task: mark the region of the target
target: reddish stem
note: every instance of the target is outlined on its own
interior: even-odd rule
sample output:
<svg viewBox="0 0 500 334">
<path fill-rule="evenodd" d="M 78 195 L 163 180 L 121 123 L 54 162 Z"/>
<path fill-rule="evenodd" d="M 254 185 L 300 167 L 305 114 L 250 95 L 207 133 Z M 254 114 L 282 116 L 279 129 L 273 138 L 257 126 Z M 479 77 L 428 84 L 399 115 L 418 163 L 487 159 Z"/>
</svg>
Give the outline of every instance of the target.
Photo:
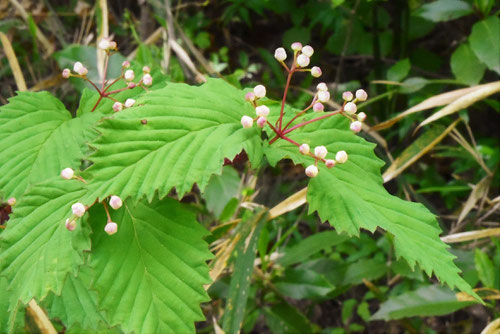
<svg viewBox="0 0 500 334">
<path fill-rule="evenodd" d="M 110 216 L 108 207 L 106 202 L 105 199 L 102 203 L 106 213 L 108 219 L 108 223 L 112 221 L 111 217 Z"/>
<path fill-rule="evenodd" d="M 100 94 L 99 98 L 91 111 L 92 112 L 94 111 L 102 99 L 103 97 L 102 93 L 100 93 L 101 95 Z"/>
<path fill-rule="evenodd" d="M 104 65 L 103 79 L 102 88 L 101 88 L 103 91 L 106 84 L 106 82 L 107 70 L 110 56 L 108 52 L 106 52 L 105 67 Z"/>
<path fill-rule="evenodd" d="M 295 116 L 287 123 L 283 129 L 283 131 L 287 129 L 289 125 L 293 123 L 297 118 L 301 116 L 314 105 L 315 99 L 313 99 L 312 103 L 305 109 L 300 112 Z"/>
<path fill-rule="evenodd" d="M 287 80 L 283 96 L 280 113 L 280 116 L 276 124 L 276 125 L 279 129 L 281 132 L 282 126 L 282 121 L 284 113 L 284 109 L 286 100 L 287 92 L 288 92 L 291 80 L 291 78 L 295 70 L 295 60 L 288 74 Z"/>
<path fill-rule="evenodd" d="M 338 114 L 342 112 L 342 110 L 338 110 L 327 114 L 313 119 L 305 122 L 300 123 L 287 130 L 283 131 L 283 135 L 291 132 L 296 129 L 306 125 L 332 116 Z"/>
</svg>

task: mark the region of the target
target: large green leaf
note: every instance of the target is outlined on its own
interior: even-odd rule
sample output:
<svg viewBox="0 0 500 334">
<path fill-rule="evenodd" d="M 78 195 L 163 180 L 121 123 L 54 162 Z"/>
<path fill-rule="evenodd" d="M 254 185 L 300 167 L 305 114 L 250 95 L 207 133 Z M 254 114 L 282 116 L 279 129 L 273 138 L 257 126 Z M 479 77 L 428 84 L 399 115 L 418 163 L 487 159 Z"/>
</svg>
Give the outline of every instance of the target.
<svg viewBox="0 0 500 334">
<path fill-rule="evenodd" d="M 92 242 L 91 265 L 94 269 L 93 287 L 97 292 L 99 309 L 105 310 L 110 325 L 120 324 L 126 332 L 145 333 L 183 333 L 194 332 L 193 322 L 204 319 L 199 304 L 209 299 L 202 285 L 210 283 L 206 261 L 212 256 L 203 237 L 208 232 L 196 222 L 194 214 L 174 200 L 167 198 L 162 201 L 155 201 L 150 205 L 140 202 L 135 205 L 128 200 L 120 210 L 112 212 L 112 218 L 118 225 L 118 232 L 110 237 L 103 230 L 107 218 L 101 208 L 90 210 L 90 221 L 93 228 Z"/>
<path fill-rule="evenodd" d="M 471 34 L 469 37 L 469 41 L 472 49 L 478 58 L 490 69 L 500 74 L 500 45 L 498 41 L 500 40 L 500 19 L 496 16 L 492 16 L 487 19 L 476 23 L 472 28 Z"/>
<path fill-rule="evenodd" d="M 473 85 L 478 84 L 481 80 L 484 74 L 486 68 L 484 64 L 482 64 L 471 49 L 468 44 L 461 44 L 455 51 L 452 55 L 450 63 L 451 69 L 453 73 L 457 80 L 464 83 L 469 85 Z"/>
<path fill-rule="evenodd" d="M 7 228 L 0 236 L 0 261 L 1 275 L 7 277 L 9 284 L 9 290 L 12 295 L 12 302 L 19 300 L 26 304 L 31 298 L 43 299 L 51 291 L 60 295 L 66 277 L 68 273 L 76 275 L 78 268 L 83 262 L 83 251 L 90 249 L 89 231 L 85 224 L 78 223 L 76 229 L 70 233 L 65 227 L 65 219 L 71 215 L 71 204 L 75 203 L 85 194 L 86 190 L 83 183 L 75 180 L 64 180 L 59 177 L 55 177 L 33 187 L 23 196 L 14 210 L 13 218 L 8 221 Z"/>
<path fill-rule="evenodd" d="M 169 84 L 164 88 L 149 92 L 137 100 L 136 106 L 119 113 L 113 119 L 105 120 L 97 129 L 103 134 L 93 145 L 97 151 L 89 158 L 95 164 L 89 168 L 88 172 L 97 186 L 91 194 L 95 197 L 104 197 L 111 194 L 117 194 L 124 198 L 132 196 L 138 199 L 145 194 L 150 201 L 156 192 L 163 198 L 174 186 L 181 198 L 196 183 L 203 190 L 212 174 L 220 174 L 224 157 L 231 159 L 243 149 L 248 153 L 254 166 L 258 164 L 262 154 L 258 128 L 243 129 L 240 123 L 241 118 L 244 114 L 255 115 L 254 109 L 244 99 L 244 92 L 238 90 L 221 80 L 213 79 L 199 87 L 182 84 Z"/>
<path fill-rule="evenodd" d="M 457 0 L 439 0 L 424 4 L 415 14 L 430 21 L 436 22 L 440 22 L 453 20 L 463 16 L 468 15 L 473 13 L 473 9 L 470 4 L 465 1 Z"/>
<path fill-rule="evenodd" d="M 317 211 L 322 221 L 329 221 L 339 233 L 345 232 L 349 235 L 359 235 L 359 230 L 364 229 L 374 232 L 378 226 L 394 235 L 394 244 L 397 257 L 404 257 L 413 269 L 416 262 L 430 276 L 433 271 L 439 279 L 452 287 L 456 286 L 465 291 L 475 295 L 470 287 L 458 274 L 459 270 L 453 262 L 454 256 L 446 250 L 447 246 L 439 239 L 440 229 L 434 216 L 423 205 L 405 201 L 388 193 L 383 187 L 380 169 L 383 163 L 374 155 L 373 145 L 349 131 L 349 121 L 338 114 L 319 122 L 312 123 L 291 133 L 290 137 L 299 143 L 308 143 L 312 148 L 318 145 L 325 145 L 329 152 L 327 158 L 334 159 L 336 151 L 345 150 L 350 158 L 345 164 L 338 164 L 333 169 L 328 169 L 320 163 L 318 176 L 310 180 L 307 195 L 310 213 Z M 314 163 L 313 158 L 300 154 L 297 147 L 283 140 L 280 140 L 265 149 L 266 156 L 272 165 L 282 158 L 290 158 L 296 163 L 308 165 Z"/>
<path fill-rule="evenodd" d="M 89 129 L 102 115 L 97 113 L 90 113 L 78 118 L 72 118 L 70 114 L 59 100 L 47 92 L 34 93 L 30 92 L 20 92 L 17 96 L 10 99 L 8 104 L 0 108 L 0 151 L 2 155 L 0 162 L 0 191 L 5 198 L 14 197 L 18 198 L 23 194 L 28 186 L 42 181 L 59 174 L 64 167 L 77 167 L 86 150 L 85 142 L 94 135 Z"/>
</svg>

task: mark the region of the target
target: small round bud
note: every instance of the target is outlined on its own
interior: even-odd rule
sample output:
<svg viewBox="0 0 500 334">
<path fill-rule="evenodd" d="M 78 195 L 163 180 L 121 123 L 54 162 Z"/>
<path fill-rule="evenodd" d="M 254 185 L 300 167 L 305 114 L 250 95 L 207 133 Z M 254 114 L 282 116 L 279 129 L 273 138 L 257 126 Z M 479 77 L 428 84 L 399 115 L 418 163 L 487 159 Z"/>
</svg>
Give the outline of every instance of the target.
<svg viewBox="0 0 500 334">
<path fill-rule="evenodd" d="M 128 108 L 132 107 L 135 103 L 136 101 L 133 99 L 130 98 L 126 100 L 125 103 L 125 107 Z"/>
<path fill-rule="evenodd" d="M 249 102 L 251 102 L 255 100 L 256 98 L 255 94 L 253 92 L 249 92 L 245 94 L 245 100 Z"/>
<path fill-rule="evenodd" d="M 245 128 L 251 128 L 253 124 L 253 119 L 251 117 L 244 115 L 241 119 L 241 123 L 244 129 Z"/>
<path fill-rule="evenodd" d="M 136 87 L 137 86 L 134 82 L 130 82 L 127 84 L 127 88 L 130 89 L 132 89 Z"/>
<path fill-rule="evenodd" d="M 122 205 L 123 204 L 121 198 L 115 195 L 112 195 L 109 201 L 110 206 L 115 210 L 119 209 Z"/>
<path fill-rule="evenodd" d="M 115 102 L 113 105 L 113 110 L 116 112 L 118 112 L 122 110 L 123 108 L 123 104 L 119 102 Z"/>
<path fill-rule="evenodd" d="M 307 45 L 305 46 L 301 49 L 302 53 L 303 54 L 307 56 L 307 57 L 311 57 L 313 55 L 314 51 L 314 50 L 311 46 Z"/>
<path fill-rule="evenodd" d="M 321 159 L 325 158 L 328 152 L 325 146 L 318 146 L 314 148 L 314 153 L 317 158 Z"/>
<path fill-rule="evenodd" d="M 267 120 L 266 117 L 265 117 L 262 116 L 258 118 L 256 123 L 259 128 L 263 128 L 266 123 Z"/>
<path fill-rule="evenodd" d="M 316 88 L 317 88 L 318 91 L 328 91 L 328 87 L 327 87 L 326 83 L 322 82 L 318 84 Z"/>
<path fill-rule="evenodd" d="M 128 81 L 132 81 L 134 79 L 135 75 L 133 70 L 127 70 L 126 72 L 125 70 L 124 78 Z"/>
<path fill-rule="evenodd" d="M 267 117 L 270 111 L 270 110 L 267 106 L 263 105 L 255 108 L 255 109 L 257 116 Z"/>
<path fill-rule="evenodd" d="M 103 50 L 108 50 L 110 47 L 110 40 L 107 38 L 103 38 L 99 41 L 98 45 L 98 49 L 99 48 Z"/>
<path fill-rule="evenodd" d="M 13 206 L 15 205 L 17 201 L 15 197 L 12 197 L 7 200 L 7 204 L 12 207 Z"/>
<path fill-rule="evenodd" d="M 79 73 L 79 71 L 83 68 L 83 64 L 81 62 L 77 62 L 75 63 L 73 68 L 74 72 Z"/>
<path fill-rule="evenodd" d="M 311 74 L 312 76 L 317 78 L 321 76 L 322 75 L 322 71 L 319 66 L 315 66 L 311 68 Z"/>
<path fill-rule="evenodd" d="M 114 50 L 117 49 L 117 43 L 114 41 L 110 41 L 109 48 Z"/>
<path fill-rule="evenodd" d="M 62 77 L 66 79 L 68 79 L 71 75 L 70 69 L 66 68 L 62 71 Z"/>
<path fill-rule="evenodd" d="M 72 179 L 74 175 L 74 170 L 70 168 L 66 168 L 61 171 L 61 177 L 68 180 Z"/>
<path fill-rule="evenodd" d="M 361 122 L 365 121 L 365 120 L 367 116 L 364 112 L 360 112 L 357 116 L 358 121 L 362 121 Z"/>
<path fill-rule="evenodd" d="M 143 81 L 144 85 L 149 86 L 151 86 L 153 81 L 153 80 L 152 76 L 148 73 L 146 73 L 143 77 Z"/>
<path fill-rule="evenodd" d="M 318 172 L 318 168 L 314 165 L 310 165 L 305 169 L 305 173 L 307 176 L 312 178 L 317 176 Z"/>
<path fill-rule="evenodd" d="M 324 105 L 320 102 L 316 102 L 313 106 L 313 110 L 316 112 L 320 112 L 324 110 Z"/>
<path fill-rule="evenodd" d="M 335 159 L 336 161 L 337 162 L 341 164 L 345 163 L 348 159 L 348 156 L 346 152 L 342 150 L 342 151 L 337 152 Z"/>
<path fill-rule="evenodd" d="M 65 223 L 65 227 L 70 231 L 73 231 L 76 227 L 76 221 L 74 220 L 66 219 Z"/>
<path fill-rule="evenodd" d="M 122 68 L 129 68 L 130 66 L 130 62 L 127 60 L 126 60 L 122 62 Z"/>
<path fill-rule="evenodd" d="M 344 107 L 344 112 L 345 110 L 346 114 L 351 115 L 355 114 L 357 110 L 357 108 L 356 104 L 352 102 L 347 102 Z"/>
<path fill-rule="evenodd" d="M 279 61 L 284 61 L 287 57 L 287 56 L 286 52 L 284 48 L 280 47 L 275 50 L 274 57 Z"/>
<path fill-rule="evenodd" d="M 291 45 L 292 50 L 296 51 L 300 51 L 302 48 L 302 44 L 299 42 L 295 42 L 292 44 Z"/>
<path fill-rule="evenodd" d="M 330 99 L 330 93 L 327 91 L 319 91 L 317 94 L 318 101 L 325 103 Z"/>
<path fill-rule="evenodd" d="M 257 98 L 262 98 L 266 96 L 266 90 L 265 86 L 261 85 L 257 85 L 254 89 L 254 93 Z"/>
<path fill-rule="evenodd" d="M 114 222 L 109 221 L 105 226 L 104 230 L 108 235 L 112 235 L 116 233 L 117 231 L 118 225 Z"/>
<path fill-rule="evenodd" d="M 297 58 L 297 65 L 300 67 L 306 67 L 308 66 L 310 62 L 310 58 L 307 56 L 303 54 L 300 54 Z"/>
<path fill-rule="evenodd" d="M 71 208 L 74 215 L 78 217 L 82 217 L 85 213 L 86 209 L 84 205 L 83 204 L 78 202 L 78 203 L 73 204 Z"/>
<path fill-rule="evenodd" d="M 362 123 L 359 121 L 355 121 L 350 124 L 350 128 L 353 132 L 357 133 L 361 131 L 362 127 Z"/>
<path fill-rule="evenodd" d="M 348 91 L 347 91 L 342 94 L 342 96 L 343 100 L 347 102 L 351 101 L 353 99 L 353 95 L 352 92 Z"/>
<path fill-rule="evenodd" d="M 88 69 L 86 67 L 82 67 L 82 69 L 81 67 L 77 73 L 82 76 L 84 76 L 88 73 Z"/>
<path fill-rule="evenodd" d="M 356 99 L 357 97 L 358 101 L 366 101 L 368 96 L 366 92 L 366 91 L 362 90 L 364 89 L 360 89 L 358 90 L 357 90 L 355 94 L 356 94 Z"/>
<path fill-rule="evenodd" d="M 325 164 L 327 168 L 331 168 L 335 166 L 336 162 L 334 161 L 336 160 L 328 159 L 326 161 L 325 159 Z"/>
<path fill-rule="evenodd" d="M 305 155 L 309 154 L 310 150 L 310 146 L 308 144 L 304 143 L 299 146 L 299 150 L 301 154 Z"/>
<path fill-rule="evenodd" d="M 150 71 L 151 71 L 149 66 L 145 66 L 142 68 L 144 74 L 145 73 L 150 73 Z"/>
</svg>

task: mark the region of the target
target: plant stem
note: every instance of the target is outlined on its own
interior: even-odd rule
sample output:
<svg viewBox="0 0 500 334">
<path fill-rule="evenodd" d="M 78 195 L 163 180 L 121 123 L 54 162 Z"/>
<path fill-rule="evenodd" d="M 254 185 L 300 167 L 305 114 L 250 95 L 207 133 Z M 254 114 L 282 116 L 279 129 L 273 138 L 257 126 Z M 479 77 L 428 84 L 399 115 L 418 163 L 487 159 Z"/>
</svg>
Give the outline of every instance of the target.
<svg viewBox="0 0 500 334">
<path fill-rule="evenodd" d="M 99 97 L 99 98 L 94 106 L 91 111 L 92 112 L 94 111 L 102 99 L 103 97 L 102 92 L 100 96 Z"/>
<path fill-rule="evenodd" d="M 334 115 L 338 114 L 342 112 L 342 108 L 341 110 L 334 111 L 327 114 L 313 119 L 305 122 L 300 123 L 287 130 L 283 131 L 282 135 L 283 134 L 284 135 L 291 132 L 296 129 L 311 123 L 321 120 Z"/>
<path fill-rule="evenodd" d="M 286 99 L 287 93 L 289 89 L 291 78 L 295 70 L 295 60 L 290 70 L 288 73 L 287 80 L 283 96 L 280 113 L 280 116 L 276 124 L 275 124 L 281 132 L 282 126 L 282 121 L 284 114 L 284 110 Z"/>
<path fill-rule="evenodd" d="M 110 216 L 108 207 L 106 202 L 105 199 L 102 203 L 106 213 L 108 220 L 108 222 L 111 222 L 112 221 Z"/>
<path fill-rule="evenodd" d="M 286 130 L 289 125 L 293 123 L 294 120 L 301 116 L 314 105 L 315 99 L 313 99 L 312 103 L 305 109 L 300 112 L 295 116 L 287 123 L 283 129 L 283 131 Z"/>
</svg>

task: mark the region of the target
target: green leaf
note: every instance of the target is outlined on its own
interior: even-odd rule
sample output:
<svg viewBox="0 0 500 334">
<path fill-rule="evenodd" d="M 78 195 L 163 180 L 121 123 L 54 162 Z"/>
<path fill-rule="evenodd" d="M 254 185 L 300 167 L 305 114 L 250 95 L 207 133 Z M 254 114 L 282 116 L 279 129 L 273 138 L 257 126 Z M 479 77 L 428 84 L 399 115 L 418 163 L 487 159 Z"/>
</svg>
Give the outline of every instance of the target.
<svg viewBox="0 0 500 334">
<path fill-rule="evenodd" d="M 489 69 L 494 71 L 500 75 L 500 45 L 498 42 L 500 39 L 500 19 L 496 16 L 492 16 L 487 19 L 476 23 L 472 28 L 472 31 L 469 37 L 469 40 L 472 50 L 476 55 Z"/>
<path fill-rule="evenodd" d="M 422 287 L 414 291 L 408 292 L 395 297 L 390 297 L 386 302 L 382 303 L 380 309 L 372 316 L 372 320 L 391 320 L 417 316 L 421 317 L 430 316 L 437 316 L 451 313 L 475 303 L 476 302 L 466 302 L 458 301 L 455 294 L 447 288 L 433 285 Z"/>
<path fill-rule="evenodd" d="M 264 308 L 265 321 L 270 330 L 274 333 L 285 333 L 290 334 L 295 333 L 299 334 L 316 332 L 313 326 L 309 321 L 306 316 L 294 307 L 285 302 L 283 303 Z"/>
<path fill-rule="evenodd" d="M 457 80 L 466 84 L 471 85 L 475 85 L 479 83 L 484 75 L 485 69 L 485 65 L 481 63 L 471 49 L 469 45 L 465 44 L 461 44 L 455 51 L 452 55 L 450 65 L 453 73 Z"/>
<path fill-rule="evenodd" d="M 318 145 L 324 145 L 329 150 L 326 159 L 333 159 L 338 151 L 345 150 L 350 158 L 345 164 L 337 164 L 333 169 L 328 169 L 320 162 L 318 176 L 310 180 L 306 199 L 309 204 L 309 213 L 317 211 L 322 221 L 329 221 L 339 233 L 345 232 L 349 235 L 359 235 L 359 229 L 365 229 L 372 232 L 379 227 L 394 235 L 394 244 L 397 257 L 403 257 L 413 269 L 416 263 L 430 276 L 434 272 L 439 279 L 451 287 L 457 286 L 462 290 L 476 296 L 470 287 L 458 274 L 459 270 L 453 262 L 454 256 L 447 251 L 448 246 L 439 239 L 440 230 L 436 219 L 423 205 L 405 201 L 388 193 L 383 187 L 380 172 L 382 161 L 377 158 L 372 150 L 374 145 L 355 135 L 349 129 L 349 121 L 340 114 L 300 128 L 290 134 L 290 138 L 299 143 L 308 143 L 312 148 Z M 297 164 L 309 165 L 314 163 L 314 158 L 300 154 L 297 147 L 283 140 L 279 140 L 270 147 L 265 147 L 265 154 L 272 166 L 284 158 L 290 158 Z"/>
<path fill-rule="evenodd" d="M 396 81 L 398 82 L 402 80 L 409 74 L 411 68 L 410 59 L 406 58 L 399 61 L 388 69 L 387 75 L 387 79 L 391 81 Z"/>
<path fill-rule="evenodd" d="M 444 22 L 456 19 L 467 15 L 472 14 L 473 10 L 471 6 L 467 2 L 458 0 L 438 0 L 430 3 L 424 4 L 415 14 L 421 17 L 434 22 Z"/>
<path fill-rule="evenodd" d="M 353 285 L 362 283 L 364 279 L 371 280 L 375 280 L 385 275 L 387 271 L 387 267 L 385 263 L 374 259 L 363 259 L 351 264 L 347 267 L 343 281 L 344 286 L 345 285 L 349 284 Z"/>
<path fill-rule="evenodd" d="M 476 248 L 475 253 L 475 265 L 479 278 L 483 284 L 484 287 L 491 288 L 495 288 L 495 267 L 490 259 L 487 254 Z"/>
<path fill-rule="evenodd" d="M 284 295 L 296 299 L 319 299 L 326 298 L 327 296 L 334 288 L 325 277 L 311 270 L 297 269 L 288 269 L 283 273 L 283 277 L 277 279 L 273 282 L 275 287 Z"/>
<path fill-rule="evenodd" d="M 207 209 L 213 212 L 216 217 L 220 217 L 224 209 L 230 200 L 238 196 L 238 192 L 240 185 L 240 177 L 237 171 L 231 166 L 225 166 L 221 175 L 213 175 L 210 180 L 205 190 L 203 195 L 206 201 Z"/>
<path fill-rule="evenodd" d="M 76 275 L 79 267 L 83 262 L 83 250 L 90 250 L 90 244 L 88 227 L 79 223 L 74 231 L 68 231 L 65 226 L 65 219 L 71 215 L 71 204 L 79 201 L 86 191 L 83 183 L 75 180 L 66 180 L 56 177 L 34 186 L 25 194 L 14 208 L 14 214 L 8 222 L 6 230 L 0 235 L 0 255 L 1 275 L 6 277 L 9 281 L 9 289 L 13 295 L 13 302 L 19 300 L 26 304 L 31 298 L 43 299 L 50 291 L 60 295 L 66 277 L 68 273 Z"/>
<path fill-rule="evenodd" d="M 85 142 L 94 135 L 88 128 L 103 116 L 97 113 L 90 113 L 80 118 L 72 118 L 70 114 L 59 100 L 47 92 L 20 92 L 17 96 L 10 99 L 8 104 L 0 108 L 0 151 L 2 155 L 0 162 L 0 190 L 6 198 L 14 197 L 19 198 L 29 186 L 60 174 L 61 169 L 68 167 L 76 167 L 80 165 L 79 161 L 87 150 Z"/>
<path fill-rule="evenodd" d="M 11 296 L 7 289 L 9 284 L 8 280 L 4 277 L 0 277 L 0 333 L 25 333 L 26 331 L 22 330 L 24 326 L 25 322 L 25 314 L 24 307 L 14 302 L 15 306 L 9 312 Z"/>
<path fill-rule="evenodd" d="M 212 175 L 221 173 L 224 158 L 232 159 L 243 149 L 247 152 L 254 167 L 259 164 L 262 154 L 260 132 L 259 128 L 243 129 L 240 123 L 241 117 L 246 114 L 254 116 L 255 112 L 248 102 L 244 101 L 244 92 L 238 90 L 221 80 L 211 79 L 205 84 L 199 87 L 182 84 L 168 84 L 166 88 L 148 92 L 136 101 L 137 106 L 116 114 L 114 119 L 104 120 L 98 128 L 102 135 L 93 145 L 97 151 L 89 159 L 95 163 L 87 170 L 97 187 L 91 196 L 103 198 L 111 194 L 116 194 L 124 198 L 131 196 L 137 199 L 145 195 L 151 200 L 156 192 L 163 198 L 174 186 L 180 198 L 195 184 L 203 191 Z M 146 120 L 148 124 L 142 124 L 141 120 Z"/>
<path fill-rule="evenodd" d="M 140 202 L 135 205 L 128 200 L 120 210 L 111 213 L 113 219 L 118 225 L 118 232 L 110 237 L 104 232 L 107 217 L 101 207 L 90 210 L 89 220 L 94 229 L 92 241 L 91 265 L 94 269 L 93 287 L 97 292 L 99 309 L 105 309 L 108 321 L 111 326 L 118 324 L 127 332 L 144 333 L 185 333 L 194 332 L 193 322 L 204 319 L 198 304 L 209 300 L 203 285 L 210 282 L 206 261 L 212 257 L 203 238 L 207 234 L 206 230 L 197 223 L 193 214 L 175 200 L 168 198 L 161 201 L 154 200 L 150 205 Z"/>
</svg>

